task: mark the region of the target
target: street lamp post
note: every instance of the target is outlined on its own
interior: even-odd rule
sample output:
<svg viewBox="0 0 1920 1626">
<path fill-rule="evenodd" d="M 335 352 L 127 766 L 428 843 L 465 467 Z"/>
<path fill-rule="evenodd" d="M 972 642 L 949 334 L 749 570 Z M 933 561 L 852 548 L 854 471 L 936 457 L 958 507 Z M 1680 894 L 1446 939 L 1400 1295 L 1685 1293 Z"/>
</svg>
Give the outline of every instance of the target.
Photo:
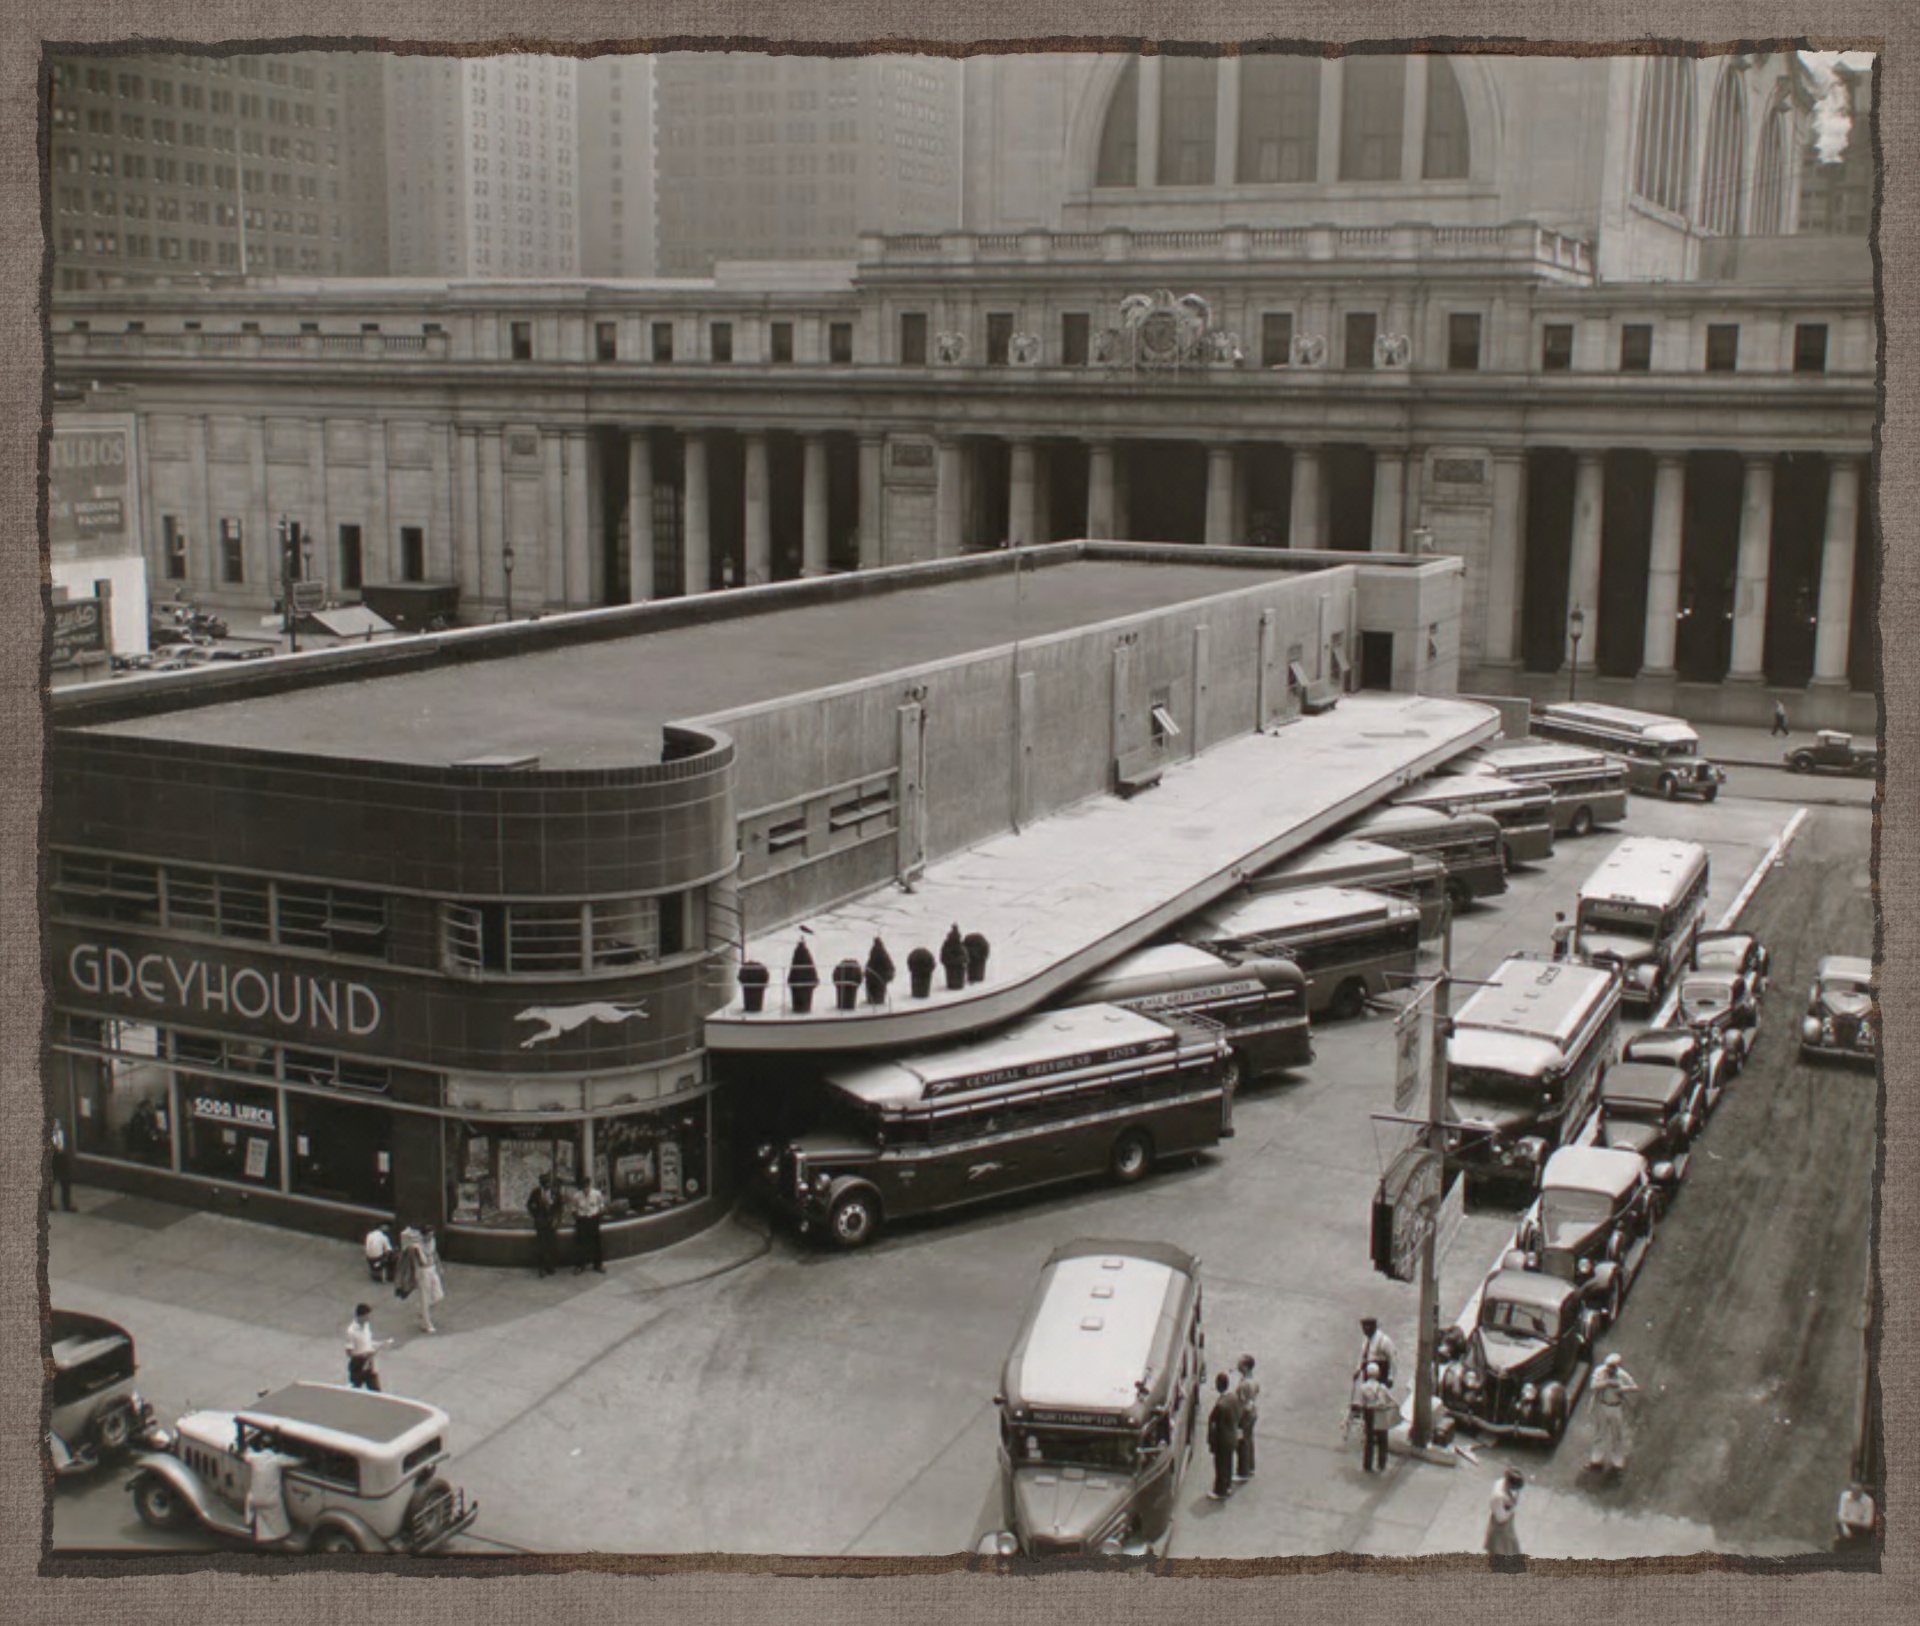
<svg viewBox="0 0 1920 1626">
<path fill-rule="evenodd" d="M 513 620 L 512 582 L 515 563 L 515 550 L 510 542 L 503 547 L 502 558 L 505 589 L 505 618 L 509 623 Z"/>
<path fill-rule="evenodd" d="M 1569 668 L 1569 703 L 1577 699 L 1578 653 L 1585 626 L 1585 617 L 1582 609 L 1576 605 L 1569 613 L 1567 627 L 1571 642 L 1572 656 Z"/>
</svg>

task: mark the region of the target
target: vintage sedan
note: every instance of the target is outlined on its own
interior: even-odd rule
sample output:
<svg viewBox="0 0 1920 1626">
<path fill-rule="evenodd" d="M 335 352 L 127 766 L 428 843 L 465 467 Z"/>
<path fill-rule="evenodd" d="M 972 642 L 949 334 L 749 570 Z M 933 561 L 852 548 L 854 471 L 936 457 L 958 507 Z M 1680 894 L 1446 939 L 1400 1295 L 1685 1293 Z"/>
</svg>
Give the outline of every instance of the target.
<svg viewBox="0 0 1920 1626">
<path fill-rule="evenodd" d="M 1876 775 L 1879 769 L 1879 754 L 1876 748 L 1857 744 L 1851 734 L 1842 731 L 1820 730 L 1812 745 L 1796 747 L 1783 754 L 1783 759 L 1790 770 L 1797 773 L 1836 772 L 1868 777 Z"/>
<path fill-rule="evenodd" d="M 1801 1028 L 1800 1050 L 1802 1056 L 1873 1062 L 1878 1050 L 1878 1011 L 1872 963 L 1863 957 L 1831 956 L 1819 960 Z"/>
<path fill-rule="evenodd" d="M 1718 1104 L 1725 1087 L 1734 1072 L 1721 1044 L 1715 1038 L 1684 1027 L 1648 1028 L 1630 1036 L 1621 1050 L 1621 1061 L 1683 1068 L 1697 1087 L 1704 1111 L 1710 1113 Z"/>
<path fill-rule="evenodd" d="M 54 1307 L 50 1312 L 48 1330 L 51 1384 L 47 1445 L 56 1475 L 76 1476 L 116 1461 L 139 1444 L 153 1443 L 160 1437 L 153 1409 L 135 1389 L 136 1358 L 133 1337 L 124 1327 L 104 1318 Z"/>
<path fill-rule="evenodd" d="M 1592 1145 L 1560 1148 L 1546 1163 L 1538 1199 L 1522 1220 L 1502 1268 L 1530 1270 L 1557 1277 L 1578 1287 L 1590 1305 L 1602 1311 L 1605 1325 L 1616 1321 L 1627 1290 L 1643 1264 L 1652 1236 L 1659 1201 L 1647 1161 L 1635 1151 Z"/>
<path fill-rule="evenodd" d="M 1759 1002 L 1752 983 L 1745 977 L 1726 971 L 1690 972 L 1680 983 L 1675 1020 L 1720 1043 L 1735 1074 L 1741 1070 L 1758 1032 Z"/>
<path fill-rule="evenodd" d="M 447 1412 L 420 1401 L 342 1386 L 298 1381 L 237 1411 L 200 1410 L 183 1416 L 164 1448 L 138 1454 L 138 1470 L 128 1484 L 140 1520 L 155 1529 L 175 1529 L 194 1523 L 256 1550 L 304 1553 L 426 1554 L 438 1550 L 473 1523 L 479 1509 L 437 1472 L 446 1459 Z"/>
<path fill-rule="evenodd" d="M 1436 1388 L 1445 1407 L 1462 1426 L 1495 1438 L 1515 1437 L 1551 1443 L 1560 1437 L 1590 1373 L 1592 1344 L 1603 1329 L 1603 1317 L 1574 1283 L 1527 1269 L 1496 1270 L 1484 1286 L 1476 1325 L 1471 1334 L 1456 1326 L 1442 1335 L 1437 1352 Z"/>
<path fill-rule="evenodd" d="M 1609 1070 L 1603 1082 L 1596 1142 L 1599 1146 L 1637 1153 L 1646 1161 L 1661 1211 L 1670 1203 L 1690 1163 L 1692 1141 L 1703 1126 L 1706 1110 L 1703 1088 L 1682 1067 L 1644 1062 L 1619 1062 Z"/>
<path fill-rule="evenodd" d="M 1696 942 L 1693 965 L 1700 971 L 1728 972 L 1747 978 L 1756 998 L 1764 993 L 1769 975 L 1770 956 L 1766 946 L 1751 932 L 1730 930 L 1699 933 Z"/>
</svg>

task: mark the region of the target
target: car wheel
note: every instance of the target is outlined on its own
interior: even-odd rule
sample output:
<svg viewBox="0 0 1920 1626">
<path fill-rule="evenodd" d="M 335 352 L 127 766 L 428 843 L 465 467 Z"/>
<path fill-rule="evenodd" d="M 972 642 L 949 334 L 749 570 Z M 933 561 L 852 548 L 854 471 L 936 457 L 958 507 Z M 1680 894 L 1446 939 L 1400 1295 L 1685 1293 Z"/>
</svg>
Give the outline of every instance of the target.
<svg viewBox="0 0 1920 1626">
<path fill-rule="evenodd" d="M 1557 1443 L 1564 1433 L 1568 1419 L 1568 1407 L 1566 1391 L 1562 1385 L 1555 1383 L 1548 1385 L 1541 1396 L 1543 1425 L 1550 1443 Z"/>
<path fill-rule="evenodd" d="M 1592 832 L 1594 825 L 1594 819 L 1590 809 L 1584 806 L 1575 810 L 1569 832 L 1577 837 L 1584 837 Z"/>
<path fill-rule="evenodd" d="M 345 1527 L 334 1525 L 316 1531 L 309 1544 L 308 1551 L 317 1554 L 358 1554 L 364 1550 L 353 1532 Z"/>
<path fill-rule="evenodd" d="M 1366 990 L 1364 982 L 1357 978 L 1350 978 L 1340 985 L 1328 1007 L 1328 1014 L 1337 1020 L 1348 1020 L 1359 1016 L 1365 1008 Z"/>
<path fill-rule="evenodd" d="M 103 1456 L 112 1457 L 124 1451 L 131 1439 L 133 1424 L 131 1408 L 121 1403 L 102 1413 L 96 1420 L 94 1426 L 95 1438 Z"/>
<path fill-rule="evenodd" d="M 1221 1066 L 1220 1081 L 1223 1091 L 1229 1095 L 1236 1094 L 1244 1084 L 1248 1075 L 1247 1069 L 1240 1055 L 1231 1051 Z"/>
<path fill-rule="evenodd" d="M 1719 786 L 1709 786 L 1702 793 L 1702 801 L 1711 805 L 1717 798 Z"/>
<path fill-rule="evenodd" d="M 1797 773 L 1810 773 L 1815 765 L 1812 755 L 1804 750 L 1793 754 L 1789 759 L 1788 765 L 1791 771 Z"/>
<path fill-rule="evenodd" d="M 1143 1178 L 1151 1170 L 1153 1159 L 1152 1143 L 1145 1131 L 1134 1129 L 1124 1133 L 1115 1142 L 1110 1159 L 1110 1166 L 1114 1179 L 1120 1184 L 1132 1184 Z"/>
<path fill-rule="evenodd" d="M 829 1228 L 834 1244 L 843 1249 L 855 1249 L 868 1243 L 878 1231 L 880 1223 L 877 1201 L 871 1191 L 855 1190 L 844 1194 L 834 1203 L 830 1212 Z"/>
<path fill-rule="evenodd" d="M 170 1481 L 157 1474 L 146 1474 L 136 1481 L 133 1490 L 136 1512 L 143 1523 L 156 1530 L 171 1530 L 183 1527 L 192 1518 L 192 1509 L 186 1499 Z"/>
</svg>

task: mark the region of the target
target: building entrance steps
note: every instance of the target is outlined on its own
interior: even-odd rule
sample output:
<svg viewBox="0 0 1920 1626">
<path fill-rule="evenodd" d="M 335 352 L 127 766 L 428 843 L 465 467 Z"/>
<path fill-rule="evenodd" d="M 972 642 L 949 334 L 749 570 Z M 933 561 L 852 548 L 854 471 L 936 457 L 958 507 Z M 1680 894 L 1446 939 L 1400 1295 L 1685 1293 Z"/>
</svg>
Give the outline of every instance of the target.
<svg viewBox="0 0 1920 1626">
<path fill-rule="evenodd" d="M 909 890 L 896 885 L 749 939 L 745 958 L 764 964 L 770 977 L 766 1010 L 748 1015 L 739 998 L 707 1021 L 707 1042 L 716 1051 L 846 1050 L 927 1042 L 984 1028 L 1037 1008 L 1073 983 L 1232 890 L 1244 876 L 1284 858 L 1463 750 L 1495 737 L 1500 722 L 1493 708 L 1463 700 L 1368 693 L 1344 697 L 1333 711 L 1230 742 L 1190 761 L 1169 763 L 1160 784 L 1131 798 L 1094 797 L 1016 834 L 1007 834 L 930 864 Z M 838 1012 L 829 985 L 817 988 L 813 1011 L 802 1015 L 787 1008 L 784 980 L 802 929 L 824 985 L 837 960 L 864 960 L 875 935 L 882 937 L 898 970 L 887 1005 Z M 928 998 L 912 998 L 906 971 L 908 953 L 920 946 L 935 954 L 952 926 L 988 939 L 986 979 L 950 992 L 940 976 Z"/>
</svg>

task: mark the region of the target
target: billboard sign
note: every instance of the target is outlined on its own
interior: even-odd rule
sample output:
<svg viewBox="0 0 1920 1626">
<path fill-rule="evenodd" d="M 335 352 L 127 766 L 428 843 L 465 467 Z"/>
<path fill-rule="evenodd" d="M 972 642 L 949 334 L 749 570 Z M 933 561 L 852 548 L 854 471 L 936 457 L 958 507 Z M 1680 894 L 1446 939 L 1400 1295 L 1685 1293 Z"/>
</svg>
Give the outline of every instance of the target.
<svg viewBox="0 0 1920 1626">
<path fill-rule="evenodd" d="M 97 597 L 56 601 L 51 607 L 53 644 L 51 659 L 55 665 L 70 664 L 85 654 L 102 651 L 106 648 L 106 625 L 102 602 Z"/>
<path fill-rule="evenodd" d="M 49 537 L 54 547 L 82 548 L 95 553 L 132 545 L 130 468 L 133 460 L 132 430 L 128 426 L 56 425 L 49 444 Z"/>
<path fill-rule="evenodd" d="M 1371 1258 L 1376 1269 L 1395 1281 L 1412 1281 L 1418 1278 L 1421 1251 L 1435 1230 L 1441 1203 L 1445 1158 L 1437 1151 L 1416 1146 L 1400 1153 L 1382 1179 L 1373 1204 Z"/>
</svg>

